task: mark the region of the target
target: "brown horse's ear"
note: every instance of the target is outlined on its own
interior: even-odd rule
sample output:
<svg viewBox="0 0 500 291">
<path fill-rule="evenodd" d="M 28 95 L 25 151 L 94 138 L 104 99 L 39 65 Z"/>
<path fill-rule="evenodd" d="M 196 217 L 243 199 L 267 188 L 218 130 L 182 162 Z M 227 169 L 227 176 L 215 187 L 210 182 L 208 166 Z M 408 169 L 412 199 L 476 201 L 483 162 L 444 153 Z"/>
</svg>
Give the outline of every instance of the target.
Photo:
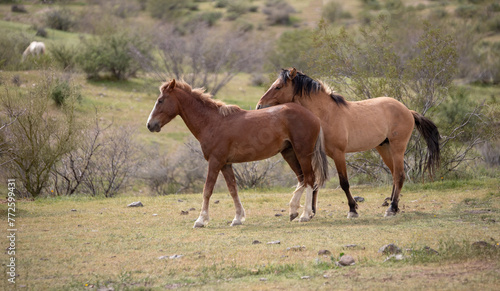
<svg viewBox="0 0 500 291">
<path fill-rule="evenodd" d="M 296 68 L 292 68 L 289 72 L 289 79 L 292 80 L 296 77 L 297 73 L 297 72 Z"/>
<path fill-rule="evenodd" d="M 176 83 L 175 79 L 172 79 L 172 80 L 169 85 L 168 88 L 168 90 L 173 90 L 175 87 Z"/>
</svg>

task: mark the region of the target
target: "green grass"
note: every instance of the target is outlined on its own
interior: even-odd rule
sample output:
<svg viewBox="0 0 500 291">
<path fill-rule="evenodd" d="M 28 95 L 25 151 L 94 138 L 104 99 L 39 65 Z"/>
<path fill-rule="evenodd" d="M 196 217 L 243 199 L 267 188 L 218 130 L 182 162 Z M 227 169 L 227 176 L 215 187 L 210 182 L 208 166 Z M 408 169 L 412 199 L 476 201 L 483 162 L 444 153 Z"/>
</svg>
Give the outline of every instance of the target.
<svg viewBox="0 0 500 291">
<path fill-rule="evenodd" d="M 319 196 L 318 213 L 310 223 L 288 222 L 287 205 L 293 191 L 261 193 L 257 191 L 242 191 L 240 196 L 247 213 L 247 221 L 240 227 L 230 227 L 229 223 L 234 215 L 234 208 L 231 197 L 226 192 L 213 194 L 210 207 L 211 221 L 206 229 L 192 229 L 193 222 L 198 217 L 202 195 L 181 195 L 157 197 L 120 196 L 112 199 L 77 197 L 48 198 L 35 201 L 21 201 L 17 203 L 18 253 L 18 285 L 27 285 L 27 291 L 50 288 L 58 290 L 83 289 L 87 286 L 106 286 L 120 289 L 182 287 L 201 289 L 286 289 L 301 287 L 308 289 L 382 289 L 404 285 L 408 289 L 494 289 L 500 282 L 499 270 L 500 248 L 478 249 L 471 246 L 472 242 L 483 240 L 493 245 L 500 241 L 500 210 L 499 181 L 488 180 L 469 188 L 406 189 L 400 204 L 402 211 L 395 218 L 383 218 L 384 207 L 380 206 L 391 187 L 353 187 L 353 192 L 365 198 L 359 209 L 360 218 L 349 220 L 345 218 L 348 208 L 342 190 L 322 189 Z M 377 252 L 380 246 L 393 242 L 404 250 L 405 260 L 383 262 L 387 257 Z M 357 265 L 343 268 L 336 267 L 334 263 L 342 253 L 352 255 Z M 146 206 L 140 208 L 126 208 L 127 204 L 139 200 Z M 426 246 L 438 251 L 440 255 L 430 255 L 422 250 Z M 6 217 L 7 205 L 0 203 L 0 217 Z M 328 248 L 332 254 L 328 256 L 318 256 L 317 251 Z M 157 259 L 161 256 L 171 256 L 175 254 L 184 256 L 177 259 Z M 286 249 L 298 245 L 306 247 L 302 250 L 294 251 Z M 345 248 L 349 244 L 357 244 L 356 249 Z M 189 211 L 189 215 L 181 215 L 181 210 Z M 278 240 L 281 244 L 266 244 Z M 262 244 L 251 244 L 258 239 Z"/>
</svg>

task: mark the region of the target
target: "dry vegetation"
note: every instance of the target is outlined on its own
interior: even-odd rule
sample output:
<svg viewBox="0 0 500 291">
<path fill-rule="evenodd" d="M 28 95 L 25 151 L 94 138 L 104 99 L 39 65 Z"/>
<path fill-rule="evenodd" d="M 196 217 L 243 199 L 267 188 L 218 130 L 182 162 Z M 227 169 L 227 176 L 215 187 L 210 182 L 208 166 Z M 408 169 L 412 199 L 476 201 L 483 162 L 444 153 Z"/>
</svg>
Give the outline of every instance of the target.
<svg viewBox="0 0 500 291">
<path fill-rule="evenodd" d="M 24 174 L 8 166 L 17 153 L 42 148 L 25 143 L 17 131 L 18 144 L 12 144 L 15 131 L 24 119 L 50 133 L 31 137 L 45 137 L 45 153 L 50 153 L 62 132 L 73 134 L 49 166 L 36 155 L 21 154 L 26 163 L 37 161 L 47 181 L 40 181 L 30 196 L 18 179 L 19 196 L 39 197 L 18 202 L 18 289 L 92 290 L 111 286 L 114 290 L 213 289 L 385 289 L 392 288 L 425 289 L 496 289 L 500 283 L 499 224 L 500 219 L 498 118 L 500 89 L 500 5 L 492 0 L 423 1 L 375 0 L 343 1 L 338 0 L 170 1 L 143 0 L 111 1 L 32 1 L 0 1 L 0 176 L 3 180 Z M 309 224 L 288 223 L 287 209 L 294 182 L 293 172 L 278 158 L 238 166 L 239 188 L 257 188 L 241 192 L 248 219 L 242 227 L 229 227 L 235 210 L 223 182 L 211 201 L 211 221 L 207 229 L 191 229 L 202 200 L 199 194 L 203 185 L 206 165 L 182 120 L 176 118 L 158 134 L 151 134 L 144 125 L 165 78 L 182 77 L 217 94 L 215 98 L 252 110 L 280 67 L 295 66 L 312 76 L 332 81 L 334 72 L 341 82 L 332 86 L 351 101 L 363 95 L 354 93 L 354 74 L 361 73 L 358 83 L 378 84 L 400 78 L 403 74 L 392 75 L 416 55 L 423 21 L 440 34 L 452 37 L 457 58 L 456 72 L 448 71 L 450 90 L 435 91 L 444 100 L 438 109 L 427 109 L 448 140 L 460 133 L 444 155 L 463 159 L 458 167 L 443 170 L 437 182 L 419 184 L 420 178 L 404 185 L 401 212 L 396 218 L 384 219 L 381 205 L 390 192 L 390 179 L 379 158 L 367 153 L 349 158 L 352 192 L 367 199 L 360 206 L 360 219 L 346 220 L 347 205 L 334 174 L 319 196 L 319 212 Z M 339 57 L 337 64 L 330 66 L 331 57 L 314 68 L 314 38 L 325 37 L 315 31 L 322 16 L 333 40 L 342 28 L 360 65 L 342 76 L 339 69 L 355 64 Z M 21 63 L 21 53 L 32 40 L 46 42 L 48 55 Z M 394 243 L 405 250 L 403 261 L 389 261 L 376 251 L 384 244 Z M 371 28 L 381 17 L 386 20 L 384 33 L 362 35 L 360 28 Z M 334 265 L 342 253 L 352 255 L 357 264 L 343 269 Z M 419 100 L 416 87 L 402 77 L 401 88 Z M 470 244 L 481 240 L 497 247 L 477 250 Z M 398 58 L 389 71 L 384 61 L 386 56 Z M 0 217 L 7 217 L 7 204 L 0 200 Z M 141 200 L 144 208 L 126 208 L 128 203 Z M 426 245 L 440 252 L 436 257 L 423 250 Z M 10 286 L 0 275 L 0 289 L 7 291 Z M 77 131 L 68 132 L 70 116 Z M 331 255 L 317 255 L 322 248 L 331 251 Z M 18 117 L 33 108 L 34 116 Z M 0 183 L 0 193 L 5 193 L 6 183 Z M 110 180 L 121 179 L 117 189 Z M 178 254 L 183 257 L 157 259 Z M 44 107 L 31 106 L 38 100 Z M 295 251 L 286 248 L 305 245 Z M 114 48 L 117 54 L 104 54 Z M 112 170 L 125 165 L 119 173 Z M 366 69 L 375 68 L 375 76 Z M 280 244 L 266 244 L 279 239 Z"/>
<path fill-rule="evenodd" d="M 153 197 L 118 197 L 113 199 L 71 198 L 46 199 L 18 203 L 20 216 L 18 238 L 19 286 L 24 285 L 28 290 L 53 289 L 91 290 L 106 286 L 119 290 L 125 289 L 160 290 L 166 288 L 227 289 L 287 289 L 300 287 L 307 289 L 373 289 L 398 288 L 404 286 L 408 289 L 472 289 L 493 290 L 500 282 L 499 212 L 500 208 L 499 184 L 497 180 L 456 183 L 452 181 L 438 182 L 422 186 L 413 186 L 404 193 L 401 215 L 388 219 L 383 217 L 382 203 L 390 187 L 354 187 L 354 194 L 365 197 L 365 202 L 360 203 L 360 219 L 346 220 L 347 208 L 342 190 L 323 189 L 320 194 L 319 212 L 310 223 L 289 222 L 285 211 L 291 193 L 260 193 L 256 190 L 241 193 L 242 201 L 247 211 L 247 221 L 240 227 L 228 226 L 234 214 L 232 199 L 227 193 L 214 194 L 211 202 L 212 220 L 206 229 L 192 229 L 192 224 L 198 214 L 201 199 L 200 195 L 184 195 Z M 378 253 L 379 247 L 392 242 L 403 249 L 404 260 L 383 262 L 388 256 Z M 357 261 L 354 266 L 339 268 L 335 264 L 341 254 L 351 255 Z M 475 248 L 470 245 L 477 241 L 486 241 L 492 248 Z M 145 207 L 127 208 L 126 204 L 140 199 Z M 439 255 L 428 253 L 423 249 L 427 246 L 437 251 Z M 321 249 L 329 250 L 332 254 L 318 255 Z M 267 244 L 278 240 L 281 244 Z M 168 258 L 175 255 L 183 255 L 178 258 Z M 3 204 L 0 213 L 5 215 Z M 262 243 L 253 244 L 256 239 Z M 345 245 L 358 245 L 350 248 Z"/>
</svg>

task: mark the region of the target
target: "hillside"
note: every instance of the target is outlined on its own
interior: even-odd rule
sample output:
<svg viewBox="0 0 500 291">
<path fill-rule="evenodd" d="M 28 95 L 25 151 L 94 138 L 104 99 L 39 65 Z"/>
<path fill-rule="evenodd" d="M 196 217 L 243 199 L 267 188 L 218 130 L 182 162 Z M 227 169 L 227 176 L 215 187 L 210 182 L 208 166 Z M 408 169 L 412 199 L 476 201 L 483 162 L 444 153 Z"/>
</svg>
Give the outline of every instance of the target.
<svg viewBox="0 0 500 291">
<path fill-rule="evenodd" d="M 81 98 L 77 113 L 82 118 L 92 116 L 96 110 L 102 123 L 128 127 L 134 129 L 134 139 L 142 149 L 158 148 L 159 153 L 167 155 L 183 149 L 191 135 L 180 118 L 175 119 L 158 134 L 151 133 L 145 128 L 145 123 L 158 95 L 158 87 L 164 80 L 176 76 L 162 67 L 162 54 L 156 50 L 150 55 L 156 68 L 148 70 L 143 68 L 120 81 L 106 73 L 99 72 L 99 78 L 90 78 L 76 65 L 65 72 L 53 55 L 63 47 L 82 48 L 93 37 L 130 33 L 131 39 L 141 36 L 140 43 L 157 48 L 157 40 L 168 37 L 164 31 L 173 31 L 186 41 L 195 39 L 197 23 L 201 21 L 207 26 L 205 42 L 211 45 L 219 41 L 215 37 L 244 35 L 241 47 L 265 48 L 257 60 L 243 68 L 239 68 L 231 80 L 215 94 L 215 98 L 238 105 L 244 109 L 252 109 L 275 77 L 278 68 L 308 63 L 302 60 L 309 52 L 301 49 L 303 45 L 312 46 L 303 36 L 311 36 L 323 16 L 334 30 L 343 27 L 350 33 L 355 34 L 359 28 L 374 22 L 381 15 L 389 19 L 392 25 L 402 25 L 399 32 L 397 26 L 389 29 L 401 34 L 401 39 L 415 32 L 411 30 L 412 23 L 426 21 L 456 37 L 460 68 L 454 83 L 468 91 L 467 96 L 474 104 L 483 102 L 494 110 L 498 110 L 500 63 L 500 5 L 491 0 L 461 1 L 401 1 L 397 0 L 323 1 L 316 0 L 308 1 L 293 0 L 285 1 L 258 0 L 250 1 L 108 1 L 91 0 L 87 1 L 55 1 L 51 4 L 45 4 L 40 1 L 0 1 L 0 43 L 6 49 L 0 55 L 2 70 L 0 77 L 1 85 L 12 86 L 16 81 L 21 91 L 32 88 L 48 75 L 69 79 L 71 84 L 78 88 Z M 46 58 L 23 63 L 19 62 L 22 52 L 31 40 L 43 41 L 48 48 Z M 359 178 L 359 183 L 372 182 L 371 178 Z M 347 92 L 340 92 L 350 99 L 355 98 Z M 183 75 L 187 77 L 193 73 L 186 69 Z M 386 178 L 376 178 L 376 182 L 386 182 Z M 224 74 L 219 70 L 211 79 Z M 13 11 L 14 4 L 20 12 Z M 144 189 L 144 184 L 135 188 Z M 208 84 L 208 91 L 214 87 Z M 184 62 L 181 67 L 189 66 Z"/>
</svg>

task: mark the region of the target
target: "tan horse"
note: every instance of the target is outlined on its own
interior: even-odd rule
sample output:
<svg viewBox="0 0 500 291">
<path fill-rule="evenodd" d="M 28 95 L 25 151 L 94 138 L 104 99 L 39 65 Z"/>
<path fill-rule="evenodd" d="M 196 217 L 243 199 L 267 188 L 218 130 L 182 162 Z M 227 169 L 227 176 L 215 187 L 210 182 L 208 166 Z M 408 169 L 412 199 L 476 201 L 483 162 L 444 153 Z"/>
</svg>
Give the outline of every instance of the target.
<svg viewBox="0 0 500 291">
<path fill-rule="evenodd" d="M 193 227 L 204 227 L 209 221 L 209 201 L 219 172 L 222 172 L 236 208 L 236 214 L 231 225 L 240 225 L 245 219 L 245 211 L 239 199 L 232 164 L 265 159 L 281 153 L 297 175 L 299 183 L 290 203 L 290 219 L 297 217 L 301 194 L 306 189 L 306 206 L 299 221 L 308 221 L 313 215 L 312 208 L 313 192 L 316 187 L 322 185 L 327 177 L 327 165 L 326 156 L 323 150 L 323 137 L 319 119 L 303 107 L 295 104 L 289 104 L 258 111 L 245 111 L 234 105 L 226 105 L 219 101 L 213 100 L 209 94 L 205 94 L 203 89 L 193 89 L 185 82 L 172 80 L 160 86 L 160 94 L 147 122 L 148 129 L 152 132 L 159 132 L 163 126 L 179 115 L 200 144 L 205 158 L 208 162 L 208 172 L 203 192 L 203 202 L 201 212 Z"/>
<path fill-rule="evenodd" d="M 28 57 L 26 56 L 30 55 L 36 56 L 44 54 L 46 49 L 44 44 L 45 43 L 41 42 L 34 41 L 30 43 L 30 44 L 25 50 L 23 53 L 22 57 L 22 61 L 23 61 Z"/>
<path fill-rule="evenodd" d="M 364 151 L 375 148 L 393 175 L 393 187 L 390 207 L 385 211 L 385 216 L 391 216 L 397 214 L 400 192 L 405 179 L 404 166 L 404 154 L 415 125 L 428 145 L 428 152 L 426 168 L 432 173 L 439 163 L 439 133 L 437 127 L 428 119 L 416 112 L 411 110 L 395 99 L 387 97 L 381 97 L 355 102 L 346 101 L 343 97 L 331 91 L 320 82 L 312 79 L 294 69 L 282 70 L 278 78 L 261 98 L 257 105 L 257 109 L 292 102 L 300 104 L 308 109 L 320 118 L 325 137 L 326 154 L 334 160 L 338 172 L 341 188 L 345 191 L 350 209 L 348 218 L 358 217 L 357 204 L 350 193 L 345 158 L 345 153 Z M 315 209 L 317 195 L 313 194 L 313 209 Z"/>
</svg>

